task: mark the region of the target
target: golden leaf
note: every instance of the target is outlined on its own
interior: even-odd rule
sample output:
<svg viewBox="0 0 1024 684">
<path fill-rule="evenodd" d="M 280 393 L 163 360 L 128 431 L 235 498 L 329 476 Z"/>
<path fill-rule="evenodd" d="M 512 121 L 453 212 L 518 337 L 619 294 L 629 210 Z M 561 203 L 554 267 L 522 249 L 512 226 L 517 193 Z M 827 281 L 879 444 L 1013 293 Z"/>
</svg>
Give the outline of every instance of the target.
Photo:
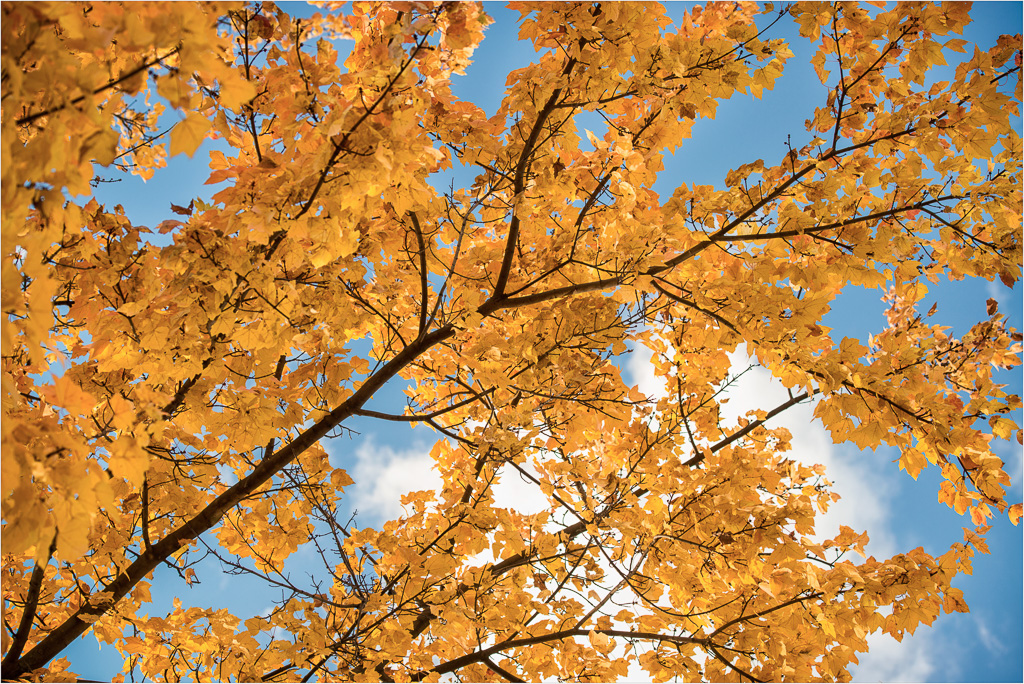
<svg viewBox="0 0 1024 684">
<path fill-rule="evenodd" d="M 190 158 L 203 142 L 210 128 L 210 121 L 198 112 L 192 112 L 187 115 L 185 119 L 177 123 L 171 131 L 170 138 L 169 154 L 173 156 L 183 152 Z"/>
</svg>

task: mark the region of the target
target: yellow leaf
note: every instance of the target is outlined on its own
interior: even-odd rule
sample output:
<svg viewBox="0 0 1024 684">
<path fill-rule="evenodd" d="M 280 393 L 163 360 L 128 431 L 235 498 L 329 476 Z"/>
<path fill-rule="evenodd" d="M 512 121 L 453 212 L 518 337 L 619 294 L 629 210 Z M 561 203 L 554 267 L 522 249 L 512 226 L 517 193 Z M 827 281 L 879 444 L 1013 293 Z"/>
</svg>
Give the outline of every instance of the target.
<svg viewBox="0 0 1024 684">
<path fill-rule="evenodd" d="M 61 557 L 68 560 L 76 559 L 84 555 L 89 549 L 89 535 L 93 511 L 85 510 L 83 506 L 76 501 L 59 499 L 55 501 L 54 515 L 58 531 L 58 543 L 57 550 Z"/>
<path fill-rule="evenodd" d="M 65 409 L 71 413 L 85 415 L 90 414 L 95 406 L 95 399 L 70 378 L 66 376 L 61 376 L 55 380 L 51 388 L 47 388 L 44 394 L 52 403 Z"/>
<path fill-rule="evenodd" d="M 109 166 L 116 158 L 119 135 L 113 129 L 103 129 L 90 136 L 83 142 L 80 152 L 80 161 L 94 161 L 104 166 Z"/>
<path fill-rule="evenodd" d="M 591 644 L 598 650 L 603 650 L 611 645 L 611 638 L 604 634 L 599 633 L 591 629 L 588 634 L 588 638 Z"/>
<path fill-rule="evenodd" d="M 352 484 L 353 482 L 352 478 L 348 475 L 346 471 L 341 469 L 335 469 L 331 474 L 330 478 L 332 486 L 339 490 Z"/>
<path fill-rule="evenodd" d="M 1017 427 L 1016 423 L 1010 419 L 998 417 L 994 417 L 989 419 L 989 424 L 995 436 L 1008 440 L 1012 438 L 1013 434 Z"/>
<path fill-rule="evenodd" d="M 108 462 L 109 468 L 115 477 L 126 479 L 135 486 L 141 486 L 147 469 L 149 465 L 149 458 L 146 452 L 139 448 L 133 437 L 121 437 L 111 447 L 111 455 Z"/>
<path fill-rule="evenodd" d="M 237 109 L 252 99 L 256 94 L 256 88 L 248 81 L 241 78 L 226 78 L 220 87 L 219 94 L 220 103 L 227 109 Z"/>
<path fill-rule="evenodd" d="M 133 403 L 119 395 L 116 395 L 109 400 L 109 404 L 114 413 L 112 420 L 112 424 L 117 430 L 121 431 L 125 430 L 134 424 L 136 420 Z"/>
<path fill-rule="evenodd" d="M 147 603 L 153 602 L 152 601 L 150 590 L 150 583 L 146 581 L 140 581 L 136 586 L 133 592 L 133 596 L 142 602 Z"/>
<path fill-rule="evenodd" d="M 1019 522 L 1024 512 L 1024 507 L 1021 503 L 1017 503 L 1012 505 L 1007 513 L 1012 524 L 1016 526 Z"/>
<path fill-rule="evenodd" d="M 191 158 L 205 139 L 211 125 L 210 121 L 200 113 L 192 112 L 172 129 L 170 136 L 169 154 L 173 156 L 183 152 Z"/>
</svg>

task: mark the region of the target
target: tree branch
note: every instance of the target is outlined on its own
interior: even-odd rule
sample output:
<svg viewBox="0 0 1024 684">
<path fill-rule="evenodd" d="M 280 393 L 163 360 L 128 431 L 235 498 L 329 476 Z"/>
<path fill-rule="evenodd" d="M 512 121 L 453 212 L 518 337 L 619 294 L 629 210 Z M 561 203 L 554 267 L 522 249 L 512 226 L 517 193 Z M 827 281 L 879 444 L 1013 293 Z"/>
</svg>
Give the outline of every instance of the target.
<svg viewBox="0 0 1024 684">
<path fill-rule="evenodd" d="M 36 563 L 31 575 L 20 622 L 9 649 L 0 665 L 6 672 L 18 661 L 28 638 L 35 617 L 46 566 L 56 549 L 57 533 L 55 532 L 43 563 Z"/>
<path fill-rule="evenodd" d="M 482 397 L 494 392 L 496 388 L 477 393 L 473 396 L 439 410 L 426 414 L 402 415 L 384 413 L 370 410 L 360 409 L 353 412 L 354 415 L 381 419 L 396 422 L 428 422 L 437 417 L 468 404 L 478 401 Z"/>
<path fill-rule="evenodd" d="M 410 211 L 409 215 L 412 221 L 417 239 L 419 252 L 421 297 L 418 330 L 418 337 L 422 337 L 425 332 L 427 324 L 428 292 L 427 267 L 426 260 L 426 248 L 422 229 L 418 218 L 415 212 Z"/>
<path fill-rule="evenodd" d="M 90 95 L 97 95 L 126 81 L 145 70 L 160 63 L 165 59 L 177 53 L 180 49 L 180 44 L 164 55 L 149 62 L 144 62 L 135 68 L 108 82 L 102 86 L 96 88 L 88 95 L 82 95 L 73 99 L 68 102 L 34 114 L 27 115 L 15 121 L 16 126 L 26 125 L 38 119 L 60 111 L 71 105 L 75 105 L 83 101 Z"/>
<path fill-rule="evenodd" d="M 129 592 L 135 585 L 171 555 L 217 523 L 228 510 L 252 494 L 299 455 L 322 438 L 356 411 L 389 380 L 430 347 L 454 335 L 455 327 L 448 325 L 424 336 L 408 346 L 364 382 L 354 394 L 287 445 L 260 461 L 251 473 L 217 497 L 200 512 L 143 553 L 109 584 L 102 589 L 113 597 L 108 610 Z M 82 607 L 49 633 L 31 650 L 5 670 L 5 676 L 16 678 L 27 672 L 44 666 L 91 626 L 83 617 L 96 615 L 97 607 L 88 605 Z"/>
<path fill-rule="evenodd" d="M 665 290 L 657 281 L 652 281 L 653 286 L 665 296 L 686 306 L 706 315 L 738 334 L 738 330 L 732 323 L 715 313 L 703 308 L 679 295 L 675 295 Z"/>
<path fill-rule="evenodd" d="M 557 101 L 562 93 L 562 88 L 557 88 L 552 93 L 538 115 L 525 144 L 517 164 L 513 182 L 513 202 L 518 201 L 525 188 L 525 175 L 537 141 L 547 119 L 556 107 Z M 503 298 L 518 240 L 520 222 L 516 208 L 514 207 L 499 274 L 494 289 L 493 298 L 499 300 Z M 577 59 L 571 58 L 565 69 L 570 72 Z"/>
<path fill-rule="evenodd" d="M 402 64 L 398 71 L 389 81 L 381 93 L 338 142 L 334 143 L 334 147 L 328 160 L 319 174 L 313 189 L 298 213 L 292 218 L 297 219 L 309 211 L 337 160 L 341 152 L 346 148 L 350 138 L 356 131 L 374 112 L 387 95 L 391 92 L 398 80 L 415 60 L 427 40 L 426 34 L 419 39 L 411 53 Z"/>
<path fill-rule="evenodd" d="M 734 442 L 789 408 L 820 392 L 820 390 L 815 390 L 811 393 L 805 392 L 790 399 L 766 414 L 764 418 L 749 423 L 741 429 L 710 447 L 710 453 L 715 453 Z M 700 453 L 695 455 L 685 462 L 684 466 L 695 466 L 704 460 L 704 454 Z"/>
</svg>

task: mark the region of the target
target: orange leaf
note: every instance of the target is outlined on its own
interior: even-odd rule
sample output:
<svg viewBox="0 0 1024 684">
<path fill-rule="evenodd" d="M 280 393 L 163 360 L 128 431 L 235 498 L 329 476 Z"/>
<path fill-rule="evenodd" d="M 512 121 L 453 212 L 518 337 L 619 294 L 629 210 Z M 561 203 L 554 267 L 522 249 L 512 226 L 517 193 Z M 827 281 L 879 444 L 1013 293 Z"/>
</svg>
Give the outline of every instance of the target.
<svg viewBox="0 0 1024 684">
<path fill-rule="evenodd" d="M 169 155 L 174 156 L 182 152 L 191 157 L 203 142 L 211 126 L 211 121 L 198 112 L 192 112 L 182 121 L 175 125 L 170 134 Z"/>
</svg>

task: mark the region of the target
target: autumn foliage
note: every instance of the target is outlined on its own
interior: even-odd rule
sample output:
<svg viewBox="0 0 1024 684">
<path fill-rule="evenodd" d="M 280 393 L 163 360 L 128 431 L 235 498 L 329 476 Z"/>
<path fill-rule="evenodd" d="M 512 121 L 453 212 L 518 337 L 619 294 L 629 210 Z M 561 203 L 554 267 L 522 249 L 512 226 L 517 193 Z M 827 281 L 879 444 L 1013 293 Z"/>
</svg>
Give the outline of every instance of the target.
<svg viewBox="0 0 1024 684">
<path fill-rule="evenodd" d="M 155 680 L 436 680 L 451 673 L 472 681 L 617 679 L 633 668 L 652 677 L 738 681 L 841 679 L 873 631 L 901 635 L 967 605 L 950 581 L 969 566 L 993 516 L 1022 514 L 1003 496 L 1010 479 L 992 449 L 993 437 L 1022 439 L 1011 413 L 1021 405 L 992 375 L 1020 363 L 1020 336 L 995 309 L 959 338 L 917 307 L 932 283 L 975 277 L 1011 285 L 1021 278 L 1020 35 L 977 49 L 958 37 L 971 11 L 964 3 L 766 7 L 733 2 L 692 8 L 675 28 L 656 4 L 519 3 L 519 36 L 537 49 L 535 63 L 508 74 L 506 95 L 494 117 L 450 92 L 491 20 L 478 3 L 326 3 L 319 15 L 300 20 L 269 4 L 3 3 L 3 677 L 57 680 L 72 677 L 64 650 L 87 630 L 125 654 L 125 669 Z M 790 434 L 769 419 L 805 401 L 837 442 L 897 448 L 904 471 L 941 470 L 939 499 L 965 516 L 969 539 L 935 558 L 918 549 L 882 560 L 857 556 L 867 537 L 847 527 L 830 541 L 814 536 L 815 517 L 833 501 L 823 470 L 790 459 Z M 791 21 L 815 44 L 821 102 L 777 159 L 751 159 L 714 187 L 680 184 L 669 197 L 651 190 L 665 159 L 723 99 L 771 90 L 792 53 L 772 32 Z M 425 425 L 443 488 L 408 495 L 405 515 L 374 530 L 341 514 L 345 492 L 364 485 L 329 464 L 325 441 L 357 416 Z M 315 584 L 288 584 L 277 612 L 245 619 L 215 609 L 183 608 L 151 616 L 153 570 L 170 565 L 190 579 L 189 559 L 202 545 L 272 581 L 301 544 L 316 544 L 325 563 Z M 97 173 L 130 172 L 149 179 L 170 155 L 192 153 L 212 139 L 209 182 L 225 184 L 210 200 L 176 207 L 152 230 L 90 197 Z M 790 390 L 790 399 L 730 422 L 720 412 L 732 351 L 742 346 Z M 851 285 L 873 289 L 889 303 L 885 325 L 864 341 L 833 338 L 822 320 Z M 646 346 L 667 393 L 650 398 L 625 382 L 613 357 Z M 494 487 L 511 477 L 529 479 L 551 506 L 534 515 L 495 506 Z M 366 403 L 387 383 L 409 388 L 407 408 Z M 468 187 L 439 187 L 430 176 L 456 166 L 475 172 Z M 588 112 L 607 123 L 596 133 L 577 123 Z M 949 61 L 952 78 L 936 82 L 930 69 Z"/>
</svg>

